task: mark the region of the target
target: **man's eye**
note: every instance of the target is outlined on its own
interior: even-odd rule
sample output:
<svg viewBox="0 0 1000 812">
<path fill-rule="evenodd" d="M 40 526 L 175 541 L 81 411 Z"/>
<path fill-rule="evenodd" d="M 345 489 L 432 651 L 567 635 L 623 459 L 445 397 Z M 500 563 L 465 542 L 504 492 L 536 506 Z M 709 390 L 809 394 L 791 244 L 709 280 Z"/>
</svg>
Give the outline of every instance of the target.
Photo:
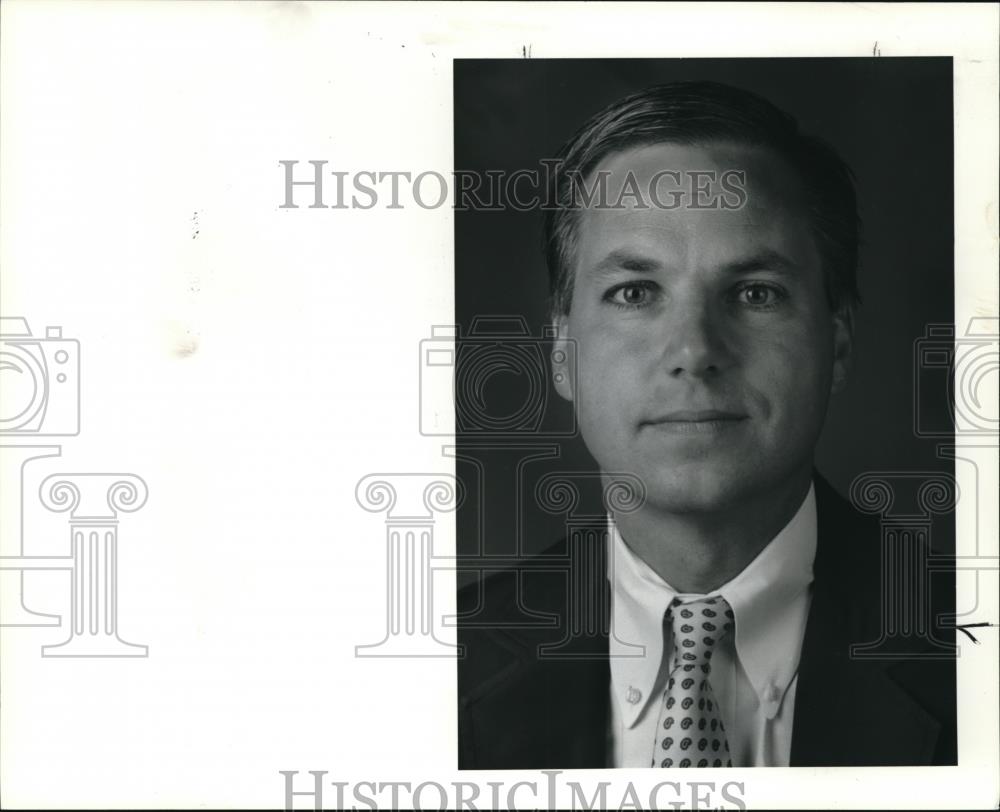
<svg viewBox="0 0 1000 812">
<path fill-rule="evenodd" d="M 606 300 L 620 307 L 627 308 L 638 308 L 649 304 L 653 295 L 652 285 L 648 283 L 626 283 L 611 289 L 605 296 Z"/>
<path fill-rule="evenodd" d="M 785 296 L 784 291 L 778 286 L 760 283 L 747 283 L 737 289 L 736 297 L 738 302 L 752 307 L 766 309 L 776 306 Z"/>
</svg>

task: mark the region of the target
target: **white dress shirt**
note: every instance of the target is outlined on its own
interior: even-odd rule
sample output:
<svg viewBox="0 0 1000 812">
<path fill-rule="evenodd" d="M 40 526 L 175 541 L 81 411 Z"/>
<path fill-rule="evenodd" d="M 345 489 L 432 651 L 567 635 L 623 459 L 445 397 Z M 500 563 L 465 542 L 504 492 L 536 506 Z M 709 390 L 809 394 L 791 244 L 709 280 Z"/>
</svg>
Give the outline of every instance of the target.
<svg viewBox="0 0 1000 812">
<path fill-rule="evenodd" d="M 795 516 L 740 574 L 708 595 L 722 595 L 735 613 L 735 631 L 720 642 L 713 659 L 710 680 L 727 734 L 734 766 L 789 766 L 798 663 L 810 602 L 817 537 L 815 498 L 812 486 Z M 672 653 L 671 630 L 662 623 L 667 607 L 675 597 L 684 600 L 703 597 L 677 592 L 629 548 L 609 515 L 608 579 L 611 585 L 610 684 L 609 763 L 616 767 L 649 767 L 657 746 L 657 724 Z"/>
</svg>

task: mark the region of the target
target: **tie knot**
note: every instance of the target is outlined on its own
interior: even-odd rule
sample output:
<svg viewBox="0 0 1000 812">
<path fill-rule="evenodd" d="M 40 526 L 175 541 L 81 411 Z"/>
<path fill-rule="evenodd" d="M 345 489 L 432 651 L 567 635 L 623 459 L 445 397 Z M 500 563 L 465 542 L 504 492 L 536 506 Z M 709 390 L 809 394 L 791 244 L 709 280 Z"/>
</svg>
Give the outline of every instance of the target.
<svg viewBox="0 0 1000 812">
<path fill-rule="evenodd" d="M 682 603 L 675 599 L 667 609 L 667 618 L 671 624 L 674 642 L 673 671 L 682 666 L 686 671 L 693 671 L 699 666 L 706 675 L 710 669 L 710 661 L 714 647 L 727 634 L 732 630 L 734 623 L 733 611 L 721 595 Z"/>
</svg>

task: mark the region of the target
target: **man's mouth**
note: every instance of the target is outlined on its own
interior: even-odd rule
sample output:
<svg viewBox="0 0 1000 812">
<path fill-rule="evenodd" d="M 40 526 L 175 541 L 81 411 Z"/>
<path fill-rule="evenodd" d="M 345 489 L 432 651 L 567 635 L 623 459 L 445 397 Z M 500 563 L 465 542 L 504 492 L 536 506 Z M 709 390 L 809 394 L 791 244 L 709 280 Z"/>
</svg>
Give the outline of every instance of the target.
<svg viewBox="0 0 1000 812">
<path fill-rule="evenodd" d="M 642 422 L 640 426 L 650 426 L 667 432 L 684 433 L 691 433 L 712 432 L 734 427 L 749 418 L 746 414 L 727 410 L 709 409 L 697 410 L 676 410 Z"/>
</svg>

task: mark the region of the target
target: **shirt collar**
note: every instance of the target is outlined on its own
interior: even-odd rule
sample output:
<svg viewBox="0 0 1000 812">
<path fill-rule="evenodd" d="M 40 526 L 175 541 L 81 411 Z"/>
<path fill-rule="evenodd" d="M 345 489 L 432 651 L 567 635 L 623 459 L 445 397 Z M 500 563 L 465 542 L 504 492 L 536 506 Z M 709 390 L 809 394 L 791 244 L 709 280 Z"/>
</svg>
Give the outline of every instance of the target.
<svg viewBox="0 0 1000 812">
<path fill-rule="evenodd" d="M 792 519 L 738 575 L 711 593 L 722 595 L 732 608 L 736 620 L 735 647 L 740 662 L 768 719 L 775 715 L 796 672 L 808 608 L 804 598 L 812 578 L 817 539 L 815 495 L 813 486 Z M 608 578 L 613 592 L 613 611 L 609 646 L 612 689 L 621 703 L 622 718 L 628 728 L 635 724 L 654 693 L 664 648 L 663 617 L 674 597 L 688 597 L 676 591 L 628 547 L 609 514 Z"/>
</svg>

